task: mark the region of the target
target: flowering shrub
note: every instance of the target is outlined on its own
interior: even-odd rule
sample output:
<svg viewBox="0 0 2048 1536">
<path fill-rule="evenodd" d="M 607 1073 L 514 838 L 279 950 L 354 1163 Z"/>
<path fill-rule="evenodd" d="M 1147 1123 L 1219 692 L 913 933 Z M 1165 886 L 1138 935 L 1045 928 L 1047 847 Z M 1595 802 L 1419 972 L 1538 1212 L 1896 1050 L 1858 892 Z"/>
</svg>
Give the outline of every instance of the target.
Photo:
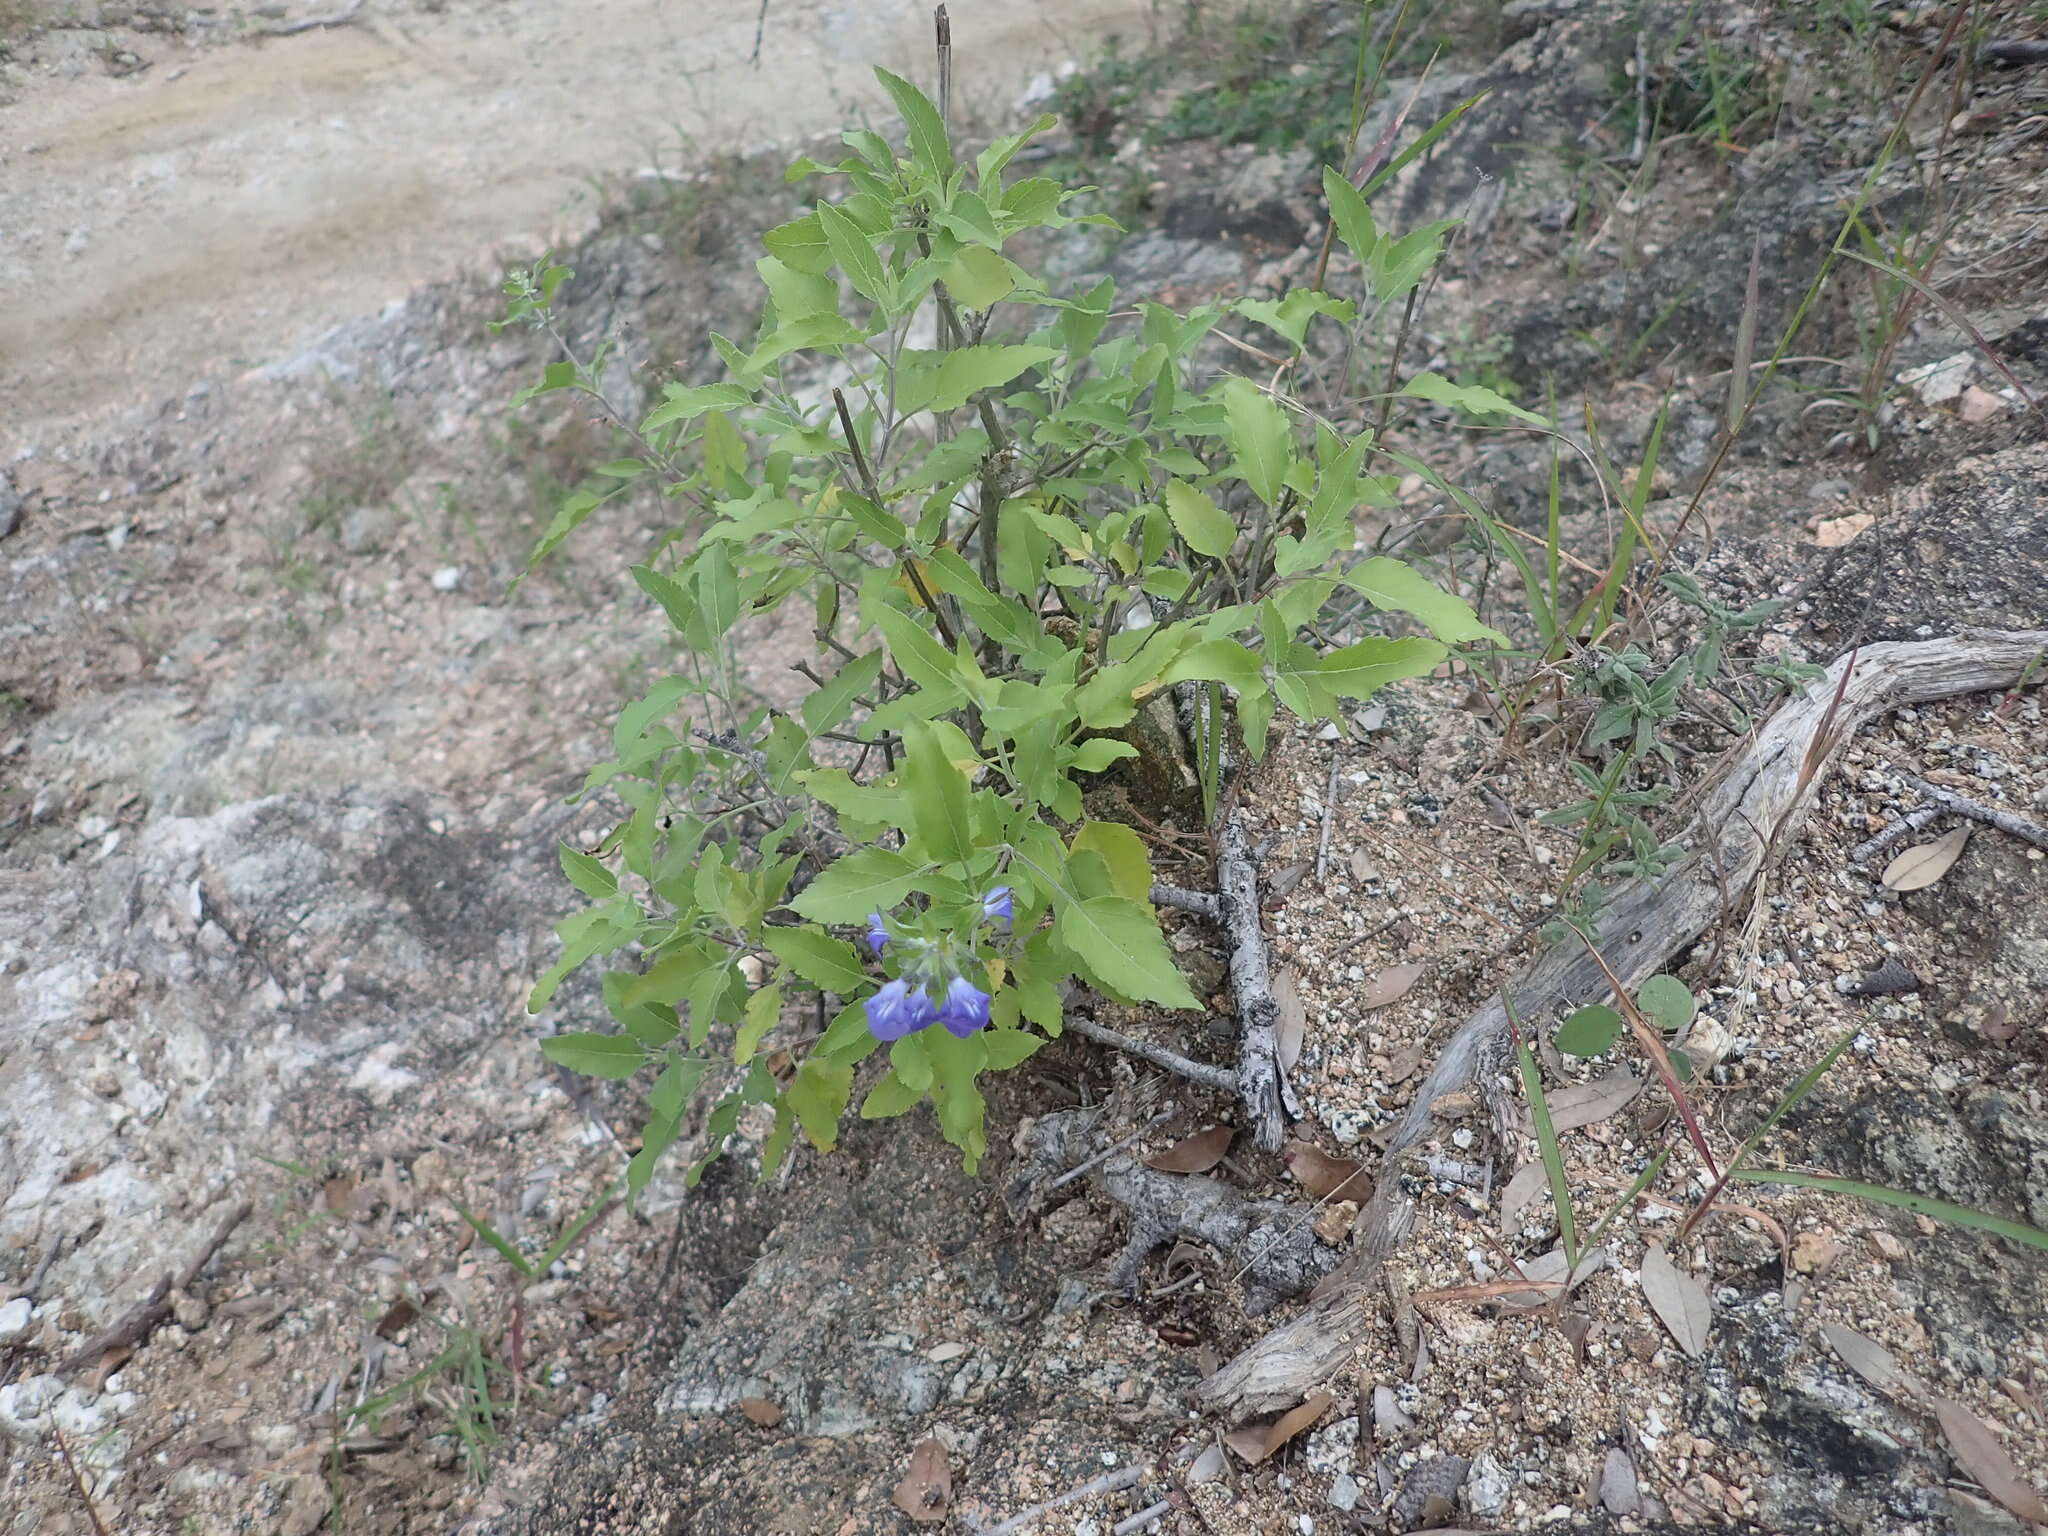
<svg viewBox="0 0 2048 1536">
<path fill-rule="evenodd" d="M 1111 282 L 1059 297 L 1007 252 L 1020 233 L 1072 225 L 1067 188 L 1040 176 L 1005 182 L 1006 166 L 1050 116 L 959 164 L 933 106 L 907 82 L 879 71 L 909 129 L 904 152 L 861 130 L 838 166 L 800 159 L 791 178 L 833 177 L 836 196 L 764 235 L 765 313 L 750 345 L 713 335 L 726 377 L 667 392 L 630 434 L 638 451 L 598 470 L 616 489 L 569 496 L 532 555 L 537 563 L 626 487 L 656 483 L 688 516 L 632 574 L 672 622 L 684 660 L 618 716 L 612 754 L 585 782 L 623 801 L 625 816 L 593 854 L 562 848 L 563 872 L 591 904 L 560 925 L 563 953 L 529 999 L 538 1011 L 572 970 L 607 955 L 632 958 L 602 978 L 617 1033 L 561 1033 L 542 1042 L 553 1061 L 601 1077 L 653 1071 L 648 1124 L 628 1180 L 638 1190 L 704 1090 L 701 1173 L 753 1104 L 773 1107 L 763 1168 L 776 1168 L 798 1134 L 829 1150 L 863 1071 L 862 1117 L 892 1117 L 928 1100 L 971 1170 L 986 1150 L 981 1073 L 1014 1067 L 1061 1030 L 1061 985 L 1075 978 L 1114 998 L 1195 1009 L 1152 909 L 1150 855 L 1130 827 L 1087 817 L 1086 785 L 1117 763 L 1153 749 L 1133 724 L 1184 684 L 1204 693 L 1203 785 L 1213 797 L 1223 721 L 1258 755 L 1278 705 L 1310 719 L 1440 663 L 1450 645 L 1493 637 L 1465 605 L 1395 559 L 1353 557 L 1355 508 L 1389 503 L 1393 476 L 1428 468 L 1300 415 L 1283 394 L 1198 364 L 1196 347 L 1224 319 L 1254 322 L 1296 349 L 1313 321 L 1360 324 L 1360 304 L 1313 290 L 1178 313 L 1150 302 L 1119 309 Z M 1435 262 L 1445 226 L 1382 236 L 1357 188 L 1333 171 L 1325 178 L 1339 232 L 1363 271 L 1367 317 L 1400 307 Z M 816 635 L 809 693 L 793 712 L 753 704 L 740 689 L 735 629 L 768 614 Z M 1340 590 L 1413 617 L 1427 633 L 1327 644 L 1315 621 Z M 548 326 L 565 268 L 544 262 L 508 281 L 508 323 Z M 555 362 L 523 400 L 564 390 L 600 407 L 603 357 Z M 1488 414 L 1512 403 L 1423 373 L 1401 392 Z"/>
</svg>

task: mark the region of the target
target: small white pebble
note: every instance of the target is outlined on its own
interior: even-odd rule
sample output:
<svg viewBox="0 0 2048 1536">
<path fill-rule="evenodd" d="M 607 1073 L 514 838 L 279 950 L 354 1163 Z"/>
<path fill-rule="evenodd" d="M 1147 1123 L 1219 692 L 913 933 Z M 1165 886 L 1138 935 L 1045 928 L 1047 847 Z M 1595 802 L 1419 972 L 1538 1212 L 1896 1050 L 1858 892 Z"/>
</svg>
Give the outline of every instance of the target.
<svg viewBox="0 0 2048 1536">
<path fill-rule="evenodd" d="M 436 569 L 431 576 L 431 583 L 435 591 L 448 592 L 456 590 L 462 582 L 463 570 L 460 566 L 448 566 Z"/>
</svg>

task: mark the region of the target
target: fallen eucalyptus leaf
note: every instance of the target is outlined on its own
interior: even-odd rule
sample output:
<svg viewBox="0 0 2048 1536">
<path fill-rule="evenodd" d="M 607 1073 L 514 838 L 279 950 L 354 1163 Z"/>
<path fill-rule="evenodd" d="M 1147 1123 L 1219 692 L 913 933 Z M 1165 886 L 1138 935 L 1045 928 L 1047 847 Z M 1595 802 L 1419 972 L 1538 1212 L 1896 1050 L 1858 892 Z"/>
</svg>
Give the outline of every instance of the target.
<svg viewBox="0 0 2048 1536">
<path fill-rule="evenodd" d="M 739 1406 L 744 1416 L 756 1425 L 765 1428 L 776 1428 L 783 1420 L 783 1411 L 779 1405 L 771 1400 L 758 1397 L 744 1397 L 739 1400 Z"/>
<path fill-rule="evenodd" d="M 1300 995 L 1298 975 L 1294 967 L 1288 964 L 1277 969 L 1272 977 L 1272 991 L 1276 1006 L 1276 1052 L 1281 1069 L 1291 1071 L 1299 1059 L 1306 1030 L 1306 1010 Z"/>
<path fill-rule="evenodd" d="M 1365 1176 L 1365 1165 L 1357 1160 L 1333 1157 L 1311 1143 L 1291 1139 L 1283 1148 L 1282 1156 L 1292 1176 L 1316 1199 L 1349 1199 L 1364 1203 L 1371 1196 L 1371 1182 Z"/>
<path fill-rule="evenodd" d="M 1539 1159 L 1521 1165 L 1503 1188 L 1501 1199 L 1500 1229 L 1503 1237 L 1513 1233 L 1518 1227 L 1522 1214 L 1539 1193 L 1546 1188 L 1547 1171 Z"/>
<path fill-rule="evenodd" d="M 1183 1478 L 1189 1486 L 1197 1486 L 1215 1481 L 1223 1475 L 1227 1462 L 1223 1447 L 1212 1442 L 1193 1461 Z"/>
<path fill-rule="evenodd" d="M 1146 1166 L 1159 1171 L 1187 1174 L 1203 1173 L 1216 1166 L 1224 1156 L 1234 1136 L 1234 1127 L 1219 1125 L 1192 1134 L 1159 1153 L 1145 1160 Z"/>
<path fill-rule="evenodd" d="M 1904 1368 L 1887 1349 L 1857 1331 L 1836 1323 L 1823 1323 L 1820 1330 L 1823 1337 L 1844 1364 L 1871 1386 L 1891 1397 L 1926 1397 L 1926 1386 Z"/>
<path fill-rule="evenodd" d="M 1334 1395 L 1326 1391 L 1318 1391 L 1268 1426 L 1249 1425 L 1226 1436 L 1225 1441 L 1229 1448 L 1250 1464 L 1258 1464 L 1321 1418 L 1334 1401 Z"/>
<path fill-rule="evenodd" d="M 1358 1000 L 1358 1004 L 1362 1009 L 1371 1010 L 1389 1005 L 1407 994 L 1423 976 L 1425 967 L 1421 962 L 1410 962 L 1394 966 L 1381 973 L 1366 985 Z"/>
<path fill-rule="evenodd" d="M 1641 1093 L 1647 1082 L 1646 1078 L 1638 1078 L 1625 1068 L 1619 1068 L 1589 1083 L 1574 1084 L 1549 1095 L 1547 1099 L 1553 1130 L 1558 1133 L 1587 1126 L 1609 1118 L 1624 1108 Z"/>
<path fill-rule="evenodd" d="M 935 1523 L 944 1519 L 949 1511 L 952 1489 L 952 1477 L 946 1449 L 937 1438 L 927 1438 L 913 1449 L 905 1475 L 894 1490 L 893 1503 L 916 1523 Z"/>
<path fill-rule="evenodd" d="M 1661 1247 L 1648 1248 L 1641 1267 L 1642 1287 L 1646 1300 L 1689 1358 L 1698 1359 L 1703 1354 L 1711 1321 L 1711 1302 L 1705 1287 L 1694 1277 L 1677 1269 Z"/>
<path fill-rule="evenodd" d="M 1957 1464 L 1997 1502 L 2018 1517 L 2039 1525 L 2048 1525 L 2048 1504 L 2034 1488 L 2028 1485 L 1992 1429 L 1970 1410 L 1948 1398 L 1936 1397 L 1931 1406 Z"/>
<path fill-rule="evenodd" d="M 1882 875 L 1882 884 L 1888 889 L 1902 893 L 1922 889 L 1940 880 L 1959 859 L 1972 830 L 1966 822 L 1936 840 L 1907 849 L 1892 860 Z"/>
</svg>

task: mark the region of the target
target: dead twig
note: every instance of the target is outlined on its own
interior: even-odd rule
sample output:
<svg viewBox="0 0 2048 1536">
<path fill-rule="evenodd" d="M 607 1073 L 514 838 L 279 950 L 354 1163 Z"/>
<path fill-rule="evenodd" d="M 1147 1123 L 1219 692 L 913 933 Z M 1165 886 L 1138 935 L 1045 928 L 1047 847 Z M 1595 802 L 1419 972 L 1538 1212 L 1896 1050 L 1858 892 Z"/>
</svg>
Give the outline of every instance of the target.
<svg viewBox="0 0 2048 1536">
<path fill-rule="evenodd" d="M 1050 1511 L 1081 1500 L 1130 1488 L 1142 1480 L 1146 1469 L 1142 1463 L 1131 1463 L 1107 1473 L 1012 1516 L 998 1526 L 982 1529 L 978 1536 L 1011 1536 L 1025 1530 Z"/>
<path fill-rule="evenodd" d="M 1272 990 L 1270 957 L 1261 922 L 1256 872 L 1241 819 L 1234 815 L 1225 821 L 1218 835 L 1217 880 L 1222 922 L 1230 943 L 1230 971 L 1240 1031 L 1236 1092 L 1243 1103 L 1255 1142 L 1263 1151 L 1278 1152 L 1284 1137 L 1285 1124 L 1278 1058 L 1277 1026 L 1278 1006 Z"/>
<path fill-rule="evenodd" d="M 323 16 L 307 18 L 294 22 L 272 23 L 256 28 L 258 35 L 270 37 L 287 37 L 314 30 L 332 29 L 351 24 L 356 20 L 362 8 L 362 0 L 355 1 L 342 11 Z"/>
<path fill-rule="evenodd" d="M 1147 1134 L 1173 1117 L 1177 1109 L 1170 1106 L 1125 1137 L 1047 1183 L 1040 1193 L 1047 1194 L 1085 1175 L 1114 1155 L 1125 1150 Z"/>
<path fill-rule="evenodd" d="M 86 1342 L 57 1368 L 64 1375 L 77 1370 L 113 1349 L 139 1346 L 173 1311 L 167 1296 L 173 1288 L 188 1289 L 237 1228 L 253 1212 L 253 1203 L 245 1201 L 227 1216 L 200 1254 L 178 1274 L 163 1274 L 146 1298 L 114 1327 Z"/>
<path fill-rule="evenodd" d="M 1212 893 L 1190 890 L 1155 882 L 1149 894 L 1153 904 L 1189 912 L 1214 922 L 1220 920 L 1220 909 L 1218 897 Z"/>
<path fill-rule="evenodd" d="M 1171 1050 L 1129 1037 L 1084 1015 L 1069 1015 L 1065 1020 L 1065 1027 L 1080 1035 L 1142 1059 L 1188 1080 L 1223 1093 L 1234 1093 L 1237 1079 L 1225 1068 L 1196 1062 Z"/>
<path fill-rule="evenodd" d="M 1333 826 L 1341 758 L 1333 753 L 1325 795 L 1323 799 L 1320 832 L 1314 872 L 1318 884 L 1322 883 L 1326 876 Z"/>
<path fill-rule="evenodd" d="M 1942 640 L 1877 644 L 1837 660 L 1830 675 L 1787 702 L 1743 749 L 1703 803 L 1702 816 L 1723 835 L 1714 856 L 1697 850 L 1659 879 L 1623 882 L 1604 913 L 1594 942 L 1625 986 L 1636 986 L 1721 918 L 1726 892 L 1739 901 L 1802 816 L 1828 756 L 1867 722 L 1896 708 L 2010 686 L 2048 642 L 2048 631 L 1967 630 Z M 1364 1291 L 1381 1266 L 1406 1238 L 1418 1214 L 1414 1196 L 1403 1179 L 1381 1179 L 1354 1229 L 1352 1257 L 1317 1289 L 1309 1307 L 1232 1360 L 1198 1389 L 1205 1405 L 1234 1419 L 1287 1407 L 1349 1360 L 1366 1322 Z M 1499 993 L 1451 1038 L 1388 1141 L 1389 1161 L 1442 1129 L 1430 1105 L 1505 1063 L 1508 1016 Z M 1521 1018 L 1535 1022 L 1608 981 L 1587 950 L 1575 944 L 1553 946 L 1505 988 Z"/>
<path fill-rule="evenodd" d="M 60 1429 L 53 1423 L 51 1429 L 61 1458 L 74 1487 L 83 1503 L 96 1536 L 109 1536 L 108 1528 L 103 1522 L 87 1487 L 73 1459 Z"/>
</svg>

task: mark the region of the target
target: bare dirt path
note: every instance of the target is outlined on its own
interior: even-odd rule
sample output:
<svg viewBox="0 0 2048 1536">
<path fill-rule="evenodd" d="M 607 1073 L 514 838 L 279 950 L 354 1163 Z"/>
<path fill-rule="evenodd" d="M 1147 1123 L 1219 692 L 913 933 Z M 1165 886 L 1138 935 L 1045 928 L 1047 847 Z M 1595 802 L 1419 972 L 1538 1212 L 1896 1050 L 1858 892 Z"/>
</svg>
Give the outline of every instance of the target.
<svg viewBox="0 0 2048 1536">
<path fill-rule="evenodd" d="M 0 440 L 28 438 L 34 425 L 151 398 L 212 367 L 271 364 L 332 327 L 504 246 L 528 248 L 578 232 L 594 213 L 600 179 L 679 160 L 680 146 L 729 147 L 834 129 L 878 107 L 870 65 L 929 75 L 931 14 L 925 0 L 770 0 L 764 15 L 758 0 L 370 0 L 344 24 L 278 36 L 259 31 L 344 12 L 347 6 L 310 0 L 282 20 L 253 13 L 178 34 L 55 28 L 17 49 L 11 104 L 0 94 Z M 1035 73 L 1088 50 L 1105 31 L 1146 25 L 1149 0 L 954 0 L 961 114 L 1004 114 Z"/>
</svg>

